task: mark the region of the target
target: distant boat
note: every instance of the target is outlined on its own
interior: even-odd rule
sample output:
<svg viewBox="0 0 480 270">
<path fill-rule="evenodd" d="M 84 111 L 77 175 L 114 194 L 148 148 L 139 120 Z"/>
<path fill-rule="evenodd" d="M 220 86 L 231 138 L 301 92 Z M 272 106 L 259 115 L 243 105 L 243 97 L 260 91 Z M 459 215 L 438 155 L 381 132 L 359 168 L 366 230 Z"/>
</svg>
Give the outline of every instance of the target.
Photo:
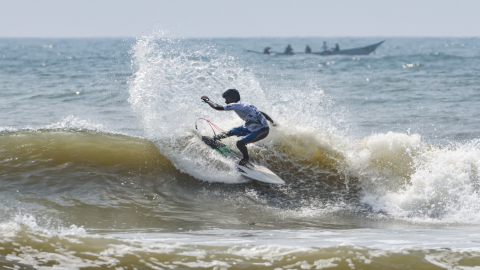
<svg viewBox="0 0 480 270">
<path fill-rule="evenodd" d="M 375 51 L 377 47 L 381 45 L 385 40 L 368 46 L 357 48 L 336 51 L 332 50 L 332 51 L 329 50 L 321 52 L 313 52 L 310 54 L 323 55 L 321 56 L 332 55 L 367 55 Z"/>
</svg>

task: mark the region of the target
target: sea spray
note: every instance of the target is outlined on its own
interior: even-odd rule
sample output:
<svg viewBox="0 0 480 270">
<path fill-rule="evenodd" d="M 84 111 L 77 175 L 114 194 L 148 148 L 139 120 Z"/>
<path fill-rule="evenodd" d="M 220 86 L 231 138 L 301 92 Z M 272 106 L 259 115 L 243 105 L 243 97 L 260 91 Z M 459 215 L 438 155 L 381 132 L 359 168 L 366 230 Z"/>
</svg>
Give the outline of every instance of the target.
<svg viewBox="0 0 480 270">
<path fill-rule="evenodd" d="M 168 157 L 178 169 L 204 180 L 232 182 L 244 181 L 236 174 L 232 173 L 231 166 L 227 161 L 218 155 L 214 155 L 210 149 L 201 142 L 199 134 L 195 132 L 194 127 L 195 120 L 200 117 L 214 119 L 219 126 L 231 127 L 233 121 L 237 125 L 241 124 L 240 119 L 232 120 L 232 114 L 214 112 L 211 108 L 200 102 L 200 97 L 207 94 L 211 99 L 221 103 L 221 93 L 229 88 L 238 88 L 244 96 L 255 96 L 256 101 L 261 104 L 266 102 L 262 90 L 253 75 L 236 63 L 234 57 L 218 53 L 215 47 L 203 45 L 185 48 L 185 40 L 165 37 L 165 33 L 161 32 L 157 35 L 140 37 L 132 48 L 132 57 L 135 70 L 134 78 L 130 83 L 130 96 L 129 101 L 134 109 L 140 116 L 143 122 L 147 138 L 154 142 L 163 155 Z M 205 132 L 207 127 L 200 127 L 201 132 Z"/>
<path fill-rule="evenodd" d="M 280 89 L 271 89 L 266 93 L 250 70 L 243 67 L 241 60 L 220 52 L 214 46 L 166 36 L 164 32 L 139 38 L 132 48 L 132 61 L 135 69 L 134 78 L 130 83 L 130 102 L 134 110 L 142 119 L 147 138 L 156 144 L 161 153 L 169 158 L 178 169 L 199 179 L 211 181 L 234 182 L 245 181 L 232 171 L 232 164 L 213 152 L 200 141 L 199 135 L 193 128 L 193 124 L 197 118 L 202 117 L 212 120 L 219 126 L 228 129 L 242 124 L 241 120 L 231 113 L 218 112 L 200 102 L 200 96 L 207 95 L 218 103 L 222 104 L 221 93 L 229 88 L 239 89 L 243 100 L 253 104 L 261 110 L 269 114 L 281 125 L 277 128 L 273 128 L 269 138 L 251 147 L 252 153 L 263 153 L 256 158 L 264 162 L 274 161 L 274 157 L 282 156 L 286 161 L 291 160 L 296 163 L 307 158 L 293 151 L 293 158 L 283 152 L 286 137 L 309 129 L 307 136 L 313 139 L 315 147 L 319 146 L 322 152 L 338 153 L 334 148 L 338 124 L 342 122 L 342 113 L 332 116 L 329 112 L 334 103 L 315 82 L 307 82 L 310 86 L 307 92 L 291 86 L 285 86 Z M 200 125 L 199 129 L 202 134 L 211 133 L 207 126 Z M 229 138 L 230 143 L 234 148 L 234 142 Z"/>
</svg>

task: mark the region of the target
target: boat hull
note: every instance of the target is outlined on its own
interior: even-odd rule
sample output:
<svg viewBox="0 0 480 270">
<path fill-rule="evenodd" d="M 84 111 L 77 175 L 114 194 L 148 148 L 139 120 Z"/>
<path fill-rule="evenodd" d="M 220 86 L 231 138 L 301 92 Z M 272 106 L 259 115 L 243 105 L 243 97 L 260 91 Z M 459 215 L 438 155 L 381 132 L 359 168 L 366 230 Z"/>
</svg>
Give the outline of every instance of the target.
<svg viewBox="0 0 480 270">
<path fill-rule="evenodd" d="M 384 41 L 382 41 L 377 43 L 363 47 L 350 49 L 345 50 L 333 51 L 313 52 L 311 53 L 313 54 L 325 56 L 330 55 L 367 55 L 376 50 L 377 47 L 381 45 Z"/>
</svg>

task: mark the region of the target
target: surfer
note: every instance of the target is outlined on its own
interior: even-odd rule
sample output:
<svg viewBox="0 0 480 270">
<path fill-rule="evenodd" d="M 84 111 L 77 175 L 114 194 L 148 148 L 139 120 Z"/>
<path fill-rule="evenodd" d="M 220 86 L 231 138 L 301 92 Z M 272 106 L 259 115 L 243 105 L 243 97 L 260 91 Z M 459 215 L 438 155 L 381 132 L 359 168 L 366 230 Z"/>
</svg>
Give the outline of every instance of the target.
<svg viewBox="0 0 480 270">
<path fill-rule="evenodd" d="M 236 142 L 237 147 L 243 155 L 243 157 L 238 164 L 244 166 L 249 160 L 248 151 L 246 145 L 263 139 L 267 137 L 269 133 L 269 128 L 267 120 L 270 121 L 272 125 L 276 125 L 274 121 L 265 113 L 260 111 L 254 106 L 240 100 L 240 93 L 235 89 L 229 89 L 221 95 L 225 99 L 226 107 L 212 102 L 207 96 L 203 96 L 200 98 L 214 109 L 219 110 L 232 110 L 236 112 L 239 117 L 245 121 L 245 125 L 233 128 L 229 131 L 218 134 L 212 138 L 205 136 L 201 137 L 205 142 L 218 140 L 232 136 L 245 136 Z"/>
<path fill-rule="evenodd" d="M 338 43 L 337 44 L 336 42 L 335 47 L 333 50 L 336 52 L 340 51 L 340 49 Z"/>
</svg>

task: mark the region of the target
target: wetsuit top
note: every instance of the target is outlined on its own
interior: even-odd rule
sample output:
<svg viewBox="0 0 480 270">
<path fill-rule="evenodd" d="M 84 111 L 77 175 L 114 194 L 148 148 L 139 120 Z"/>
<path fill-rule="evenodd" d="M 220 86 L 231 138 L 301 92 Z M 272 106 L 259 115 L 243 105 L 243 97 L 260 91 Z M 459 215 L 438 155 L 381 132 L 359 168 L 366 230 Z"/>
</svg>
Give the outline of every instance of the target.
<svg viewBox="0 0 480 270">
<path fill-rule="evenodd" d="M 268 123 L 266 119 L 262 113 L 254 106 L 242 101 L 239 101 L 235 103 L 231 103 L 224 106 L 224 110 L 234 110 L 240 118 L 245 121 L 245 127 L 249 130 L 253 132 L 259 130 L 263 128 L 268 128 Z"/>
</svg>

